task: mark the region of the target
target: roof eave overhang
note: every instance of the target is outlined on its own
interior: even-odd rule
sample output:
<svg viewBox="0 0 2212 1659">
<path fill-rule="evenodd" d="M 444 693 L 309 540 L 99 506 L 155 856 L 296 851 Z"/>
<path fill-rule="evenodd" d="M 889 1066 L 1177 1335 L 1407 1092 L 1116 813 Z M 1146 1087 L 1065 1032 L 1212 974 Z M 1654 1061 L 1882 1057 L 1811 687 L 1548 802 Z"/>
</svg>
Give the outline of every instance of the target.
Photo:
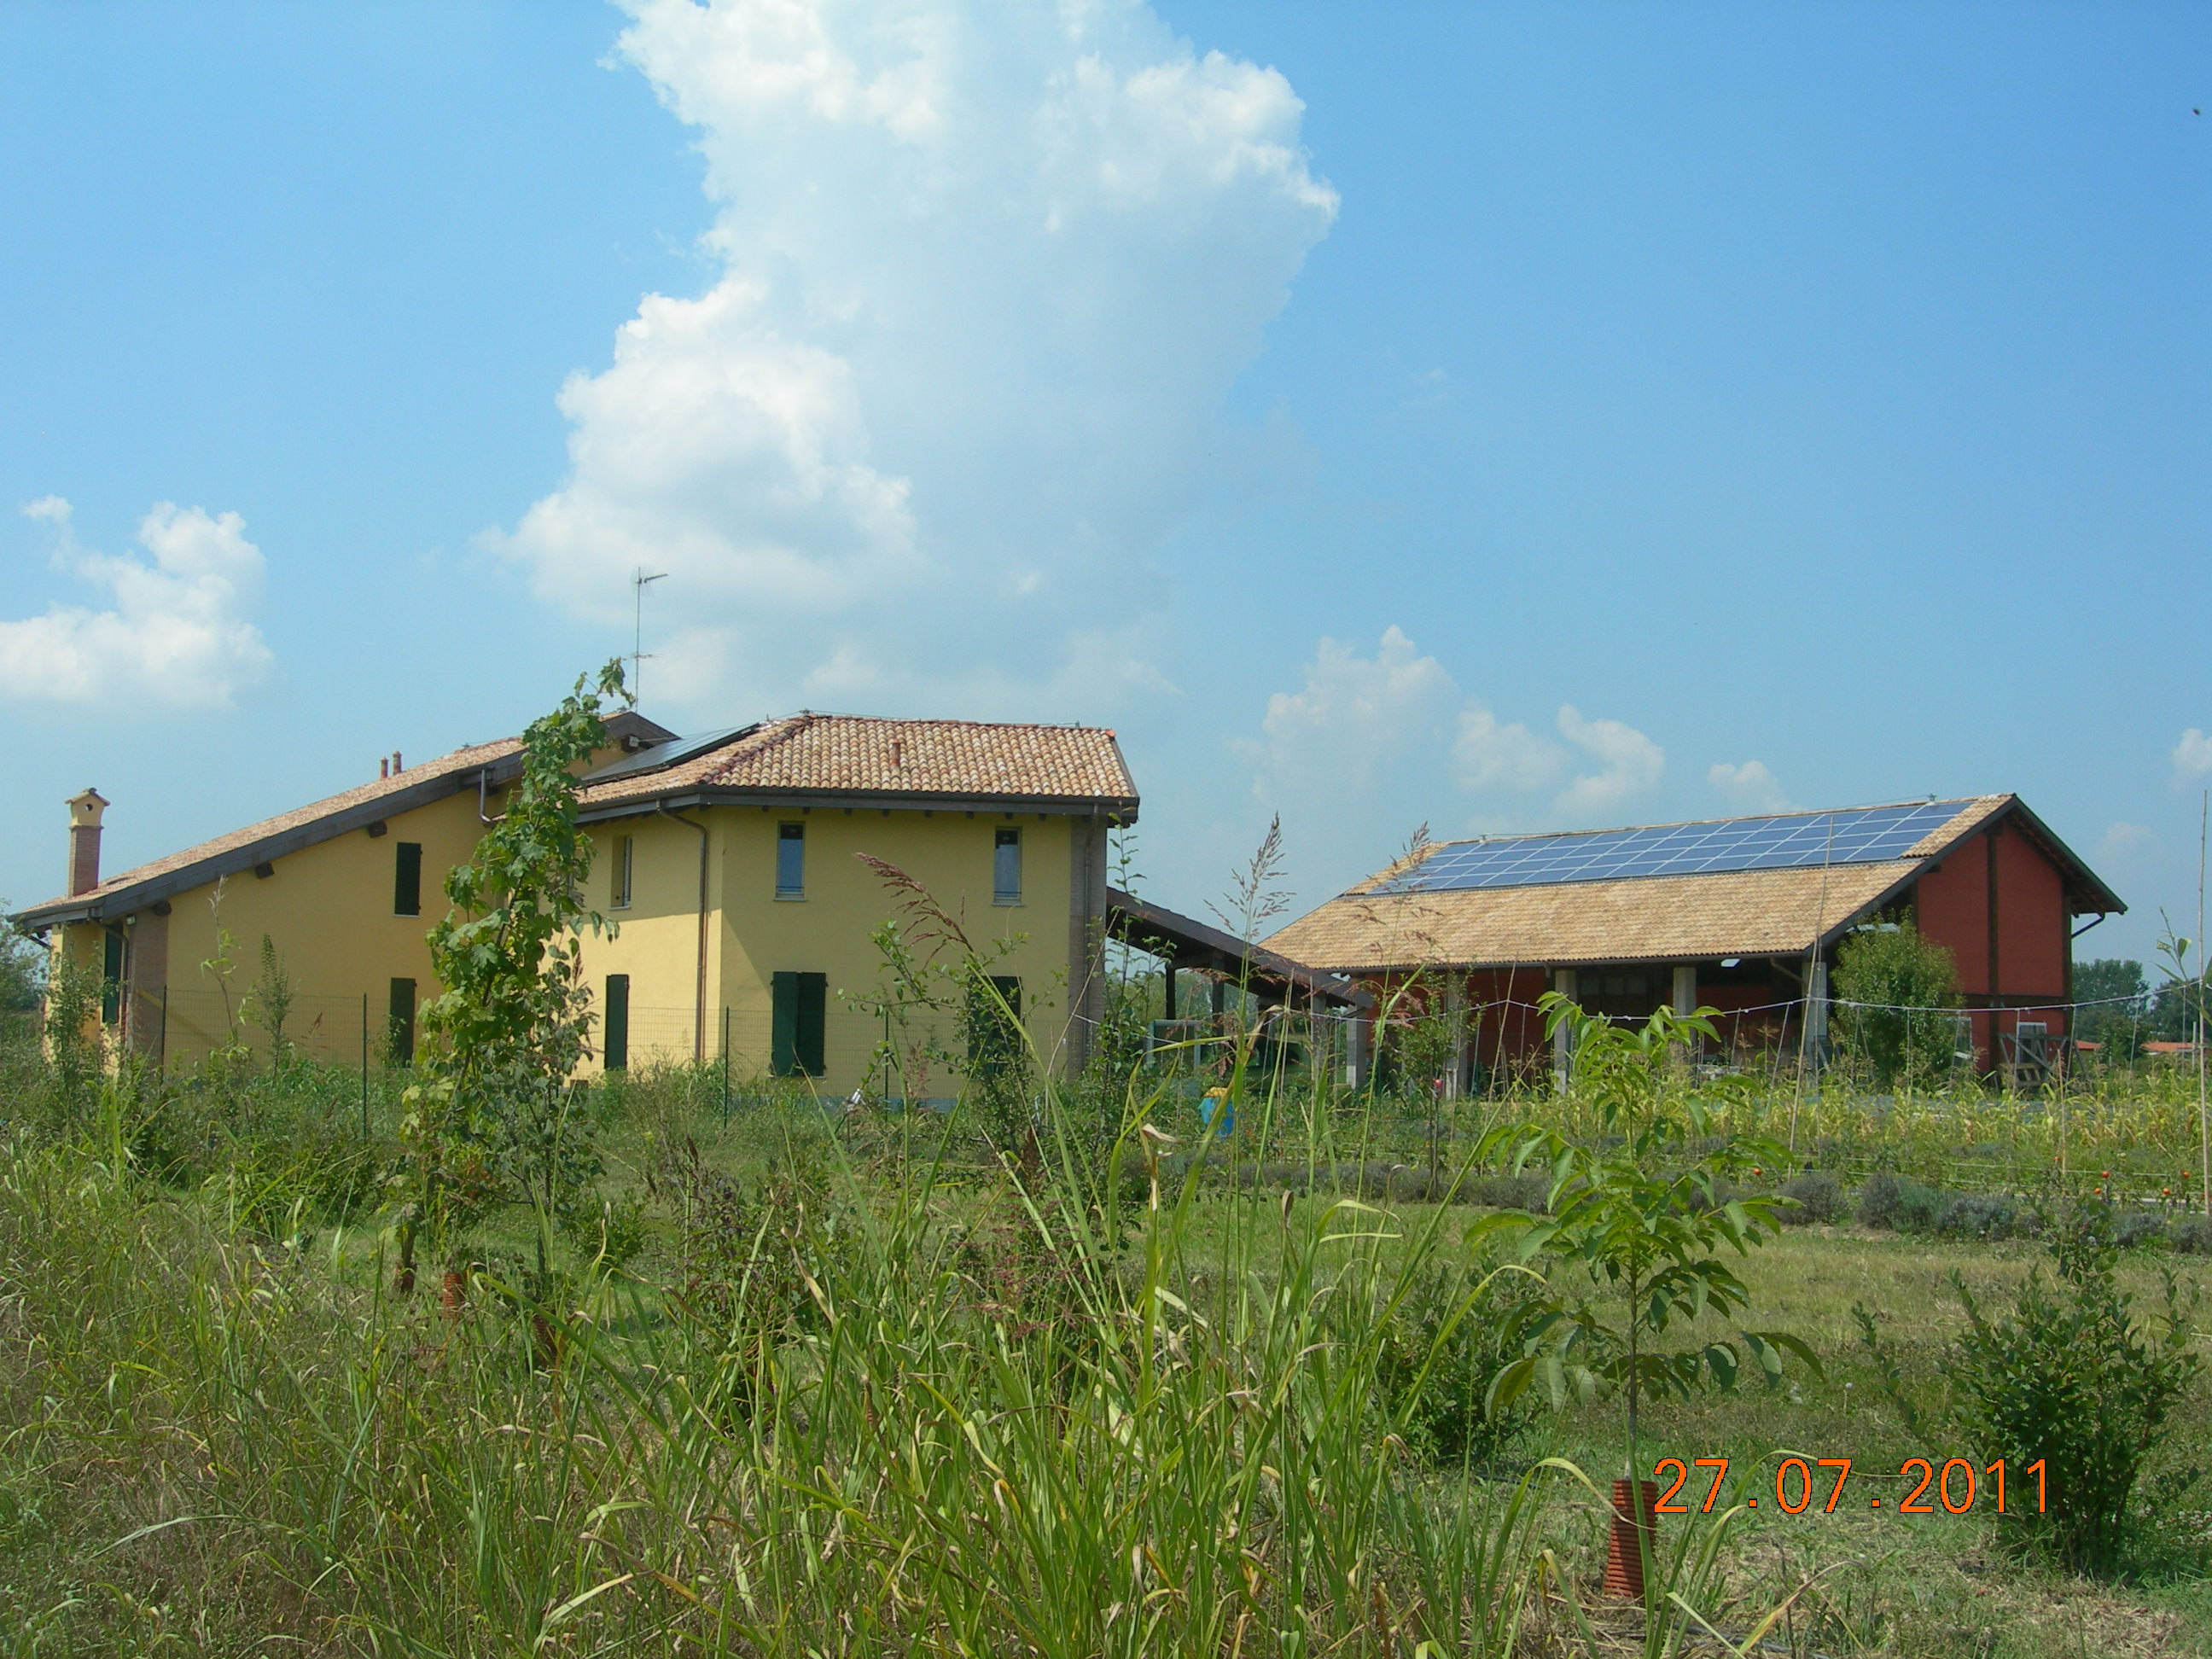
<svg viewBox="0 0 2212 1659">
<path fill-rule="evenodd" d="M 520 755 L 516 753 L 428 778 L 420 782 L 137 882 L 36 907 L 16 914 L 11 920 L 21 930 L 42 932 L 57 926 L 116 920 L 229 875 L 239 874 L 317 844 L 396 817 L 477 786 L 497 787 L 520 773 Z"/>
<path fill-rule="evenodd" d="M 2061 868 L 2071 915 L 2126 914 L 2127 906 L 2073 850 L 2015 795 L 1987 820 L 1983 828 L 2009 817 L 2018 817 L 2032 839 L 2040 842 L 2045 854 Z"/>
<path fill-rule="evenodd" d="M 1139 807 L 1137 797 L 1079 797 L 912 791 L 888 792 L 846 792 L 799 789 L 733 789 L 688 786 L 586 806 L 579 814 L 579 822 L 589 823 L 676 811 L 726 806 L 799 806 L 835 810 L 1025 811 L 1105 819 L 1121 825 L 1136 822 Z"/>
<path fill-rule="evenodd" d="M 1222 929 L 1146 901 L 1119 889 L 1109 888 L 1109 909 L 1141 925 L 1127 930 L 1170 945 L 1194 945 L 1229 962 L 1237 962 L 1263 977 L 1280 981 L 1345 1006 L 1363 1010 L 1371 1007 L 1372 999 L 1363 988 L 1346 981 L 1332 970 L 1316 968 L 1260 945 L 1244 941 Z M 1124 937 L 1123 942 L 1142 951 L 1145 945 Z"/>
</svg>

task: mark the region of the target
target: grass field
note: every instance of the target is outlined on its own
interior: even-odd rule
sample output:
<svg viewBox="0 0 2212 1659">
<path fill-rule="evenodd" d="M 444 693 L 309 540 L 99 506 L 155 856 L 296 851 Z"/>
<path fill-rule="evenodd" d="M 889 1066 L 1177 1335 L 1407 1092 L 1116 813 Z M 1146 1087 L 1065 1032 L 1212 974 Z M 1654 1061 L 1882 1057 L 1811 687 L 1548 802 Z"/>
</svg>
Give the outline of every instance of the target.
<svg viewBox="0 0 2212 1659">
<path fill-rule="evenodd" d="M 1618 1474 L 1626 1449 L 1613 1402 L 1546 1412 L 1496 1466 L 1431 1465 L 1406 1446 L 1370 1344 L 1384 1311 L 1418 1274 L 1462 1261 L 1476 1208 L 1238 1188 L 1212 1172 L 1148 1189 L 1134 1139 L 1120 1184 L 1054 1161 L 1009 1172 L 925 1119 L 832 1118 L 789 1098 L 722 1107 L 701 1078 L 642 1079 L 606 1106 L 611 1259 L 568 1243 L 557 1323 L 515 1290 L 533 1219 L 510 1209 L 471 1242 L 474 1275 L 395 1297 L 381 1189 L 341 1166 L 383 1167 L 381 1098 L 366 1147 L 342 1079 L 240 1085 L 246 1106 L 194 1096 L 155 1129 L 115 1090 L 72 1126 L 22 1109 L 0 1134 L 0 1653 L 28 1654 L 1014 1653 L 1484 1654 L 1640 1651 L 1638 1613 L 1598 1593 L 1604 1512 L 1584 1482 Z M 1942 1242 L 1838 1225 L 1789 1229 L 1742 1264 L 1763 1323 L 1801 1334 L 1824 1362 L 1784 1383 L 1647 1408 L 1644 1457 L 1729 1457 L 1732 1495 L 1768 1498 L 1729 1525 L 1708 1571 L 1678 1581 L 1701 1616 L 1738 1639 L 1778 1606 L 1766 1652 L 2040 1656 L 2212 1652 L 2212 1598 L 2189 1550 L 2203 1494 L 2174 1495 L 2166 1566 L 2132 1585 L 2094 1584 L 2025 1565 L 1999 1551 L 1986 1514 L 1899 1516 L 1901 1462 L 1966 1449 L 1909 1443 L 1859 1349 L 1851 1306 L 1878 1309 L 1919 1380 L 1961 1322 L 1948 1276 L 1996 1294 L 2022 1280 L 2042 1254 L 2033 1242 Z M 2045 1116 L 1974 1101 L 1850 1103 L 1764 1102 L 1870 1158 L 1942 1176 L 1942 1150 L 2028 1145 L 2007 1167 L 2040 1180 Z M 1322 1132 L 1289 1100 L 1240 1124 L 1251 1158 L 1453 1157 L 1477 1108 L 1425 1129 L 1332 1102 Z M 2100 1156 L 2165 1158 L 2179 1108 L 2153 1090 L 2082 1103 Z M 1772 1504 L 1774 1457 L 1852 1458 L 1850 1503 L 1790 1516 Z M 2179 1468 L 2212 1441 L 2202 1390 L 2171 1428 L 2154 1468 Z M 2122 1278 L 2149 1291 L 2165 1266 L 2201 1280 L 2203 1259 L 2136 1251 Z M 1696 1516 L 1662 1522 L 1666 1547 L 1713 1528 Z"/>
</svg>

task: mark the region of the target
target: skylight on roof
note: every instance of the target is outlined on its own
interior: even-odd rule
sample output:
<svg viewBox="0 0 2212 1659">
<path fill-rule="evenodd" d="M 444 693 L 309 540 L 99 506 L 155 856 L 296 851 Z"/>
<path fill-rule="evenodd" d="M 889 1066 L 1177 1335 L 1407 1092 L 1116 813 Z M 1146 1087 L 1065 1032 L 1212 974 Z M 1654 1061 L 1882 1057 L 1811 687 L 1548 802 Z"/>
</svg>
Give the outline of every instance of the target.
<svg viewBox="0 0 2212 1659">
<path fill-rule="evenodd" d="M 1440 845 L 1414 866 L 1372 890 L 1378 893 L 1459 890 L 1887 861 L 1899 858 L 1971 803 L 1952 800 L 1601 831 L 1502 837 Z"/>
</svg>

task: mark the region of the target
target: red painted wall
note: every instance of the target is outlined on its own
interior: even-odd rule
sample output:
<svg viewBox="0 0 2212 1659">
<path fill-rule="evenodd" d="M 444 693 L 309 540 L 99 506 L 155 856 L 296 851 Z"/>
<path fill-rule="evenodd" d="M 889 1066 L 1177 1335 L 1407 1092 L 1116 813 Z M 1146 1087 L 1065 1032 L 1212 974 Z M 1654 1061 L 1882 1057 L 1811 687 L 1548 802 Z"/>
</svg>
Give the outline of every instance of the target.
<svg viewBox="0 0 2212 1659">
<path fill-rule="evenodd" d="M 1530 1075 L 1548 1063 L 1541 1014 L 1534 1006 L 1550 985 L 1549 975 L 1540 969 L 1530 968 L 1508 970 L 1477 971 L 1466 975 L 1466 1006 L 1484 1011 L 1474 1039 L 1474 1057 L 1487 1077 L 1504 1073 Z"/>
<path fill-rule="evenodd" d="M 1995 1034 L 2009 1033 L 2019 1019 L 2041 1020 L 2054 1036 L 2065 1031 L 2067 1016 L 2063 1009 L 2012 1006 L 2040 1000 L 2059 1005 L 2067 1000 L 2071 925 L 2060 871 L 2019 829 L 2002 822 L 1994 831 L 1971 836 L 1916 884 L 1915 907 L 1922 934 L 1950 949 L 1957 963 L 1961 988 L 1971 1004 L 1995 997 L 2007 1006 L 1995 1012 Z M 1994 1064 L 1992 1015 L 1972 1016 L 1978 1060 L 1984 1070 Z M 1991 983 L 1990 896 L 1994 866 L 1996 900 L 1996 983 Z"/>
</svg>

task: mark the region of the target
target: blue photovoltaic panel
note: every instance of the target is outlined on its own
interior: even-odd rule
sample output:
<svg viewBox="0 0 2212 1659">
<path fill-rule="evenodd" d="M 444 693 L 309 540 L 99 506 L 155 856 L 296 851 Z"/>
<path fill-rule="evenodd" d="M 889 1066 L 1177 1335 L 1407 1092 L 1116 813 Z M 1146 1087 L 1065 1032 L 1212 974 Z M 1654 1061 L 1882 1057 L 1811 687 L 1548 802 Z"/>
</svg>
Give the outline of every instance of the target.
<svg viewBox="0 0 2212 1659">
<path fill-rule="evenodd" d="M 1452 890 L 1874 862 L 1896 859 L 1971 804 L 1965 799 L 1591 832 L 1502 837 L 1442 845 L 1416 866 L 1373 890 L 1382 893 Z"/>
</svg>

